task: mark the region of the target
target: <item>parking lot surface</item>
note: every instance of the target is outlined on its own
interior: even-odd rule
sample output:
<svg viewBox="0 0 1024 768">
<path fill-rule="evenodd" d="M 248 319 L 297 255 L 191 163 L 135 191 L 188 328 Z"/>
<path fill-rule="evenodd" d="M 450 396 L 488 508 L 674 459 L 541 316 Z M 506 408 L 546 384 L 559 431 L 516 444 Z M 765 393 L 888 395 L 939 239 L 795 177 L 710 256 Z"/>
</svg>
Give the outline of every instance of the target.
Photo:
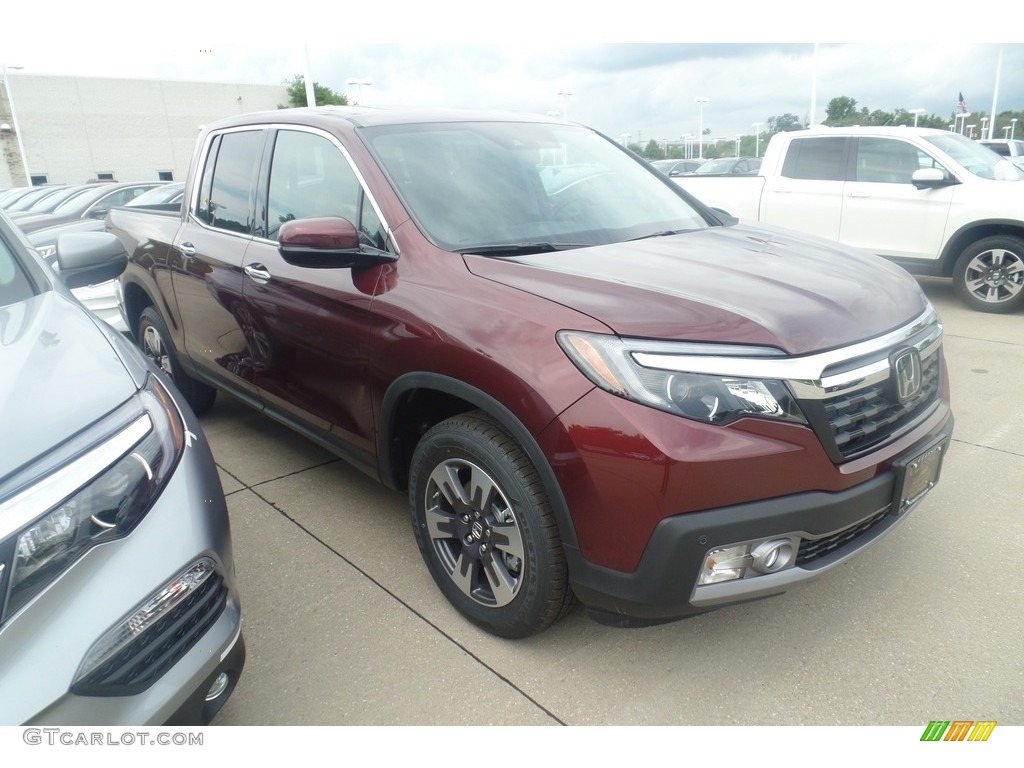
<svg viewBox="0 0 1024 768">
<path fill-rule="evenodd" d="M 462 619 L 435 588 L 414 544 L 406 497 L 385 488 L 307 440 L 223 394 L 202 423 L 221 473 L 230 512 L 249 658 L 241 682 L 214 725 L 924 725 L 935 719 L 995 720 L 1001 725 L 1024 725 L 1024 610 L 1022 498 L 1024 494 L 1024 416 L 1018 380 L 1024 368 L 1024 316 L 974 313 L 957 302 L 947 281 L 921 280 L 944 322 L 956 427 L 940 483 L 901 526 L 853 561 L 780 597 L 720 610 L 683 621 L 644 629 L 611 629 L 590 621 L 580 607 L 549 631 L 527 640 L 507 641 L 488 635 Z"/>
</svg>

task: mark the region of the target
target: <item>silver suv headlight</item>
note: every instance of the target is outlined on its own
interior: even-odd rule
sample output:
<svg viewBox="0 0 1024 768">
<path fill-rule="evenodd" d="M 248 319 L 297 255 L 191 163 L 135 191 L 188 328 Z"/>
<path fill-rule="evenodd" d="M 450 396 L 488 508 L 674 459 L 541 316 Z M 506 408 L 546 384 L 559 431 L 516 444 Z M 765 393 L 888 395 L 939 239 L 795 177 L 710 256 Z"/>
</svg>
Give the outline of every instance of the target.
<svg viewBox="0 0 1024 768">
<path fill-rule="evenodd" d="M 615 395 L 688 418 L 712 424 L 727 424 L 745 415 L 806 424 L 806 420 L 785 383 L 779 380 L 691 372 L 686 369 L 687 361 L 697 359 L 704 361 L 715 358 L 752 359 L 779 357 L 783 355 L 777 348 L 638 340 L 608 335 L 561 330 L 556 337 L 563 351 L 594 384 Z"/>
<path fill-rule="evenodd" d="M 146 386 L 136 396 L 142 412 L 119 430 L 66 465 L 38 481 L 0 505 L 0 551 L 10 551 L 6 606 L 0 592 L 0 619 L 19 609 L 92 547 L 128 535 L 149 511 L 174 469 L 184 448 L 184 426 L 174 401 L 156 377 L 151 375 Z"/>
</svg>

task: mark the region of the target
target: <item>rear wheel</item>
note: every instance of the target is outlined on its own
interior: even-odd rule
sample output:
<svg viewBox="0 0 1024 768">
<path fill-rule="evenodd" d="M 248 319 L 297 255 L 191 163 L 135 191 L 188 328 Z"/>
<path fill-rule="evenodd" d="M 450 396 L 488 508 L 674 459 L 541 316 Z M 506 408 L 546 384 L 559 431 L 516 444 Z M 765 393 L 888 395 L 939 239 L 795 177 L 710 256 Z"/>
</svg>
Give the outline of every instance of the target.
<svg viewBox="0 0 1024 768">
<path fill-rule="evenodd" d="M 197 415 L 204 413 L 213 405 L 216 395 L 216 389 L 198 381 L 189 376 L 181 369 L 169 340 L 169 336 L 162 319 L 152 306 L 145 308 L 140 317 L 137 334 L 138 343 L 144 354 L 152 360 L 174 383 Z"/>
<path fill-rule="evenodd" d="M 414 452 L 410 478 L 411 515 L 417 543 L 430 573 L 446 598 L 469 620 L 497 636 L 519 638 L 541 632 L 563 616 L 573 604 L 565 560 L 553 513 L 537 472 L 517 442 L 482 413 L 455 416 L 435 426 L 424 435 Z"/>
<path fill-rule="evenodd" d="M 956 291 L 965 304 L 976 310 L 994 313 L 1012 312 L 1024 305 L 1024 240 L 1009 236 L 994 236 L 979 240 L 966 249 L 956 262 L 953 275 Z"/>
</svg>

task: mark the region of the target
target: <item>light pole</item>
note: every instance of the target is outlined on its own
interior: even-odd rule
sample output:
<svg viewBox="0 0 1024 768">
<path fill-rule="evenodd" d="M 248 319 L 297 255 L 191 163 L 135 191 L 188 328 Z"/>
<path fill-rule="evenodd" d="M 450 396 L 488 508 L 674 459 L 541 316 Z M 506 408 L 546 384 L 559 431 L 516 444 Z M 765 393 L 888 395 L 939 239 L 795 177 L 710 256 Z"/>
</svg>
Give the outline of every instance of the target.
<svg viewBox="0 0 1024 768">
<path fill-rule="evenodd" d="M 755 158 L 759 157 L 759 140 L 760 128 L 764 126 L 764 123 L 757 122 L 752 125 L 755 131 Z"/>
<path fill-rule="evenodd" d="M 703 159 L 703 112 L 704 104 L 708 103 L 709 99 L 706 97 L 696 97 L 694 101 L 698 104 L 699 110 L 699 120 L 698 143 L 698 159 Z"/>
<path fill-rule="evenodd" d="M 1004 140 L 1009 138 L 1009 133 L 1012 127 L 1008 126 L 1004 126 L 1002 130 L 1004 131 Z"/>
<path fill-rule="evenodd" d="M 562 116 L 563 120 L 567 120 L 568 105 L 569 99 L 574 93 L 571 91 L 566 89 L 566 90 L 559 91 L 557 95 L 563 99 L 563 105 Z"/>
<path fill-rule="evenodd" d="M 7 73 L 8 69 L 15 70 L 20 70 L 24 67 L 9 65 L 3 63 L 0 67 L 0 75 L 2 75 L 2 82 L 6 99 L 10 109 L 12 122 L 17 144 L 26 186 L 31 185 L 31 179 L 21 133 L 11 92 Z M 11 176 L 12 187 L 14 184 L 14 175 L 12 171 Z"/>
<path fill-rule="evenodd" d="M 918 127 L 918 120 L 920 115 L 925 113 L 927 111 L 923 108 L 913 108 L 908 111 L 914 115 L 914 128 Z"/>
<path fill-rule="evenodd" d="M 973 138 L 973 131 L 976 126 L 976 124 L 965 125 L 965 129 L 968 133 L 968 138 L 974 139 Z"/>
<path fill-rule="evenodd" d="M 360 106 L 364 105 L 364 86 L 373 86 L 373 80 L 369 78 L 348 78 L 345 83 L 350 86 L 358 86 L 359 90 L 359 99 L 358 103 Z"/>
<path fill-rule="evenodd" d="M 987 138 L 987 124 L 990 118 L 986 117 L 982 117 L 981 120 L 982 125 L 981 128 L 981 138 Z"/>
<path fill-rule="evenodd" d="M 736 135 L 735 140 L 735 157 L 740 157 L 740 151 L 741 135 Z"/>
<path fill-rule="evenodd" d="M 1016 118 L 1012 118 L 1011 121 L 1011 126 L 1010 137 L 1011 141 L 1014 137 L 1015 127 L 1015 125 L 1018 119 Z"/>
</svg>

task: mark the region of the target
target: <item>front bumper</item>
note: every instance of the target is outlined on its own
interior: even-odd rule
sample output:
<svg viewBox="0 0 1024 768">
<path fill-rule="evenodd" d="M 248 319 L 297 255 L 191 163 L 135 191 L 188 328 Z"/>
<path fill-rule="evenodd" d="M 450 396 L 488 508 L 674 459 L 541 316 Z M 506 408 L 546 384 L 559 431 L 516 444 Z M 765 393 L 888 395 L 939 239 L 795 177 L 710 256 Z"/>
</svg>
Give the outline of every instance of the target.
<svg viewBox="0 0 1024 768">
<path fill-rule="evenodd" d="M 729 605 L 780 594 L 793 586 L 817 578 L 865 549 L 895 528 L 920 503 L 921 497 L 902 508 L 895 498 L 899 473 L 895 466 L 861 483 L 839 492 L 807 492 L 666 518 L 657 525 L 636 570 L 626 573 L 588 563 L 576 551 L 569 551 L 573 589 L 594 620 L 616 626 L 633 626 L 666 622 Z M 743 579 L 697 586 L 697 577 L 710 551 L 740 542 L 761 540 L 796 533 L 807 546 L 796 565 L 784 570 Z M 917 455 L 927 446 L 949 444 L 954 422 L 951 413 L 934 432 L 905 452 L 905 457 Z"/>
</svg>

